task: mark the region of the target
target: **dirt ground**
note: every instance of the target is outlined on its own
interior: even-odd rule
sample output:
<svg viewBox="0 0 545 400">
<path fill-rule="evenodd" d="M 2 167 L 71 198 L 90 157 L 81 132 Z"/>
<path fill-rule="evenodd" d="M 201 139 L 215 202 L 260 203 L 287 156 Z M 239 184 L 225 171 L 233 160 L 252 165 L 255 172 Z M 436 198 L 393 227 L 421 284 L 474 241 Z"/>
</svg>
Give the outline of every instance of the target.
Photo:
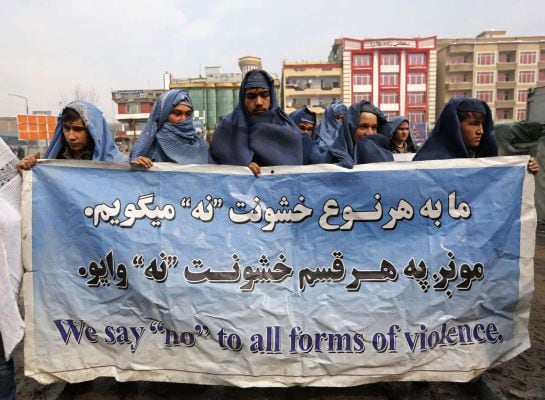
<svg viewBox="0 0 545 400">
<path fill-rule="evenodd" d="M 23 375 L 23 347 L 21 343 L 15 352 L 17 391 L 17 400 L 40 399 L 74 399 L 79 400 L 102 399 L 110 400 L 187 399 L 203 400 L 208 399 L 247 399 L 278 400 L 291 399 L 340 400 L 403 400 L 407 399 L 474 400 L 514 399 L 535 400 L 545 400 L 545 230 L 542 224 L 537 233 L 535 260 L 535 289 L 530 318 L 530 335 L 532 347 L 517 357 L 483 374 L 481 378 L 471 383 L 448 383 L 408 382 L 380 383 L 347 388 L 260 388 L 244 389 L 220 386 L 205 386 L 185 384 L 155 384 L 147 382 L 136 382 L 120 383 L 111 378 L 104 378 L 82 384 L 72 385 L 61 383 L 42 385 Z"/>
</svg>

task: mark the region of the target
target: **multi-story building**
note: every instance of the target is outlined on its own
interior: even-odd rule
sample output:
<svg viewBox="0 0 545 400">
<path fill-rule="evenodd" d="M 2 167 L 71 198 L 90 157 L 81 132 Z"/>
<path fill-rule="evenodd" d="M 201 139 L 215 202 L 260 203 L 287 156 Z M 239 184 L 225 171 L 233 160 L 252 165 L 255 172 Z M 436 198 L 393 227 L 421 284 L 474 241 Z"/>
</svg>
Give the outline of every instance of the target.
<svg viewBox="0 0 545 400">
<path fill-rule="evenodd" d="M 525 120 L 528 89 L 545 85 L 545 36 L 517 37 L 506 37 L 506 31 L 486 30 L 475 38 L 439 39 L 438 45 L 437 116 L 451 97 L 475 97 L 486 101 L 492 110 L 495 121 Z"/>
<path fill-rule="evenodd" d="M 309 62 L 294 62 L 284 61 L 282 68 L 282 105 L 285 111 L 289 113 L 299 108 L 306 106 L 318 115 L 318 118 L 323 115 L 326 107 L 333 101 L 342 100 L 342 90 L 340 85 L 342 73 L 342 65 L 339 63 L 334 63 L 325 61 Z"/>
<path fill-rule="evenodd" d="M 260 57 L 246 56 L 238 59 L 241 72 L 237 73 L 223 73 L 220 66 L 205 67 L 205 76 L 180 79 L 172 78 L 169 85 L 170 89 L 184 89 L 188 91 L 192 99 L 194 110 L 194 119 L 197 130 L 202 129 L 206 137 L 210 141 L 215 128 L 218 122 L 225 116 L 231 113 L 239 102 L 239 91 L 242 80 L 244 76 L 248 71 L 262 68 Z M 275 74 L 272 74 L 274 79 L 274 83 L 277 93 L 279 89 L 280 83 Z"/>
<path fill-rule="evenodd" d="M 429 126 L 434 123 L 436 104 L 436 36 L 424 38 L 351 39 L 347 38 L 336 39 L 331 50 L 329 60 L 333 62 L 342 63 L 342 88 L 343 100 L 347 105 L 364 100 L 370 101 L 381 109 L 389 119 L 402 114 L 409 119 L 415 139 L 419 142 L 424 140 Z"/>
<path fill-rule="evenodd" d="M 166 89 L 136 89 L 134 90 L 118 90 L 112 92 L 112 99 L 117 105 L 117 112 L 114 117 L 120 124 L 115 133 L 115 140 L 121 150 L 127 152 L 130 148 L 144 127 L 147 120 L 156 100 Z"/>
<path fill-rule="evenodd" d="M 115 139 L 117 143 L 124 151 L 128 151 L 144 127 L 155 102 L 158 97 L 168 89 L 184 89 L 188 91 L 193 103 L 194 111 L 193 115 L 195 127 L 198 133 L 204 136 L 209 140 L 217 123 L 225 116 L 233 111 L 238 102 L 240 85 L 245 73 L 251 70 L 262 68 L 261 59 L 252 55 L 239 58 L 239 66 L 242 73 L 221 73 L 221 66 L 211 66 L 205 67 L 205 75 L 200 77 L 178 79 L 172 77 L 172 73 L 164 72 L 164 89 L 136 90 L 119 90 L 112 92 L 112 100 L 117 103 L 118 113 L 114 116 L 120 124 L 116 129 Z M 280 85 L 279 81 L 274 74 L 276 90 L 278 90 Z"/>
</svg>

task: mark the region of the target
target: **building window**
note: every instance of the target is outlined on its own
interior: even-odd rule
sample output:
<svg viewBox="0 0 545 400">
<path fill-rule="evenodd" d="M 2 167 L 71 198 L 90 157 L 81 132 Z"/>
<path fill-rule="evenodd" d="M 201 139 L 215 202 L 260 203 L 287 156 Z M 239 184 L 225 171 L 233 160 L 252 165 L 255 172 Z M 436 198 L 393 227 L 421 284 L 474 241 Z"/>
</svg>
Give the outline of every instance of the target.
<svg viewBox="0 0 545 400">
<path fill-rule="evenodd" d="M 398 114 L 397 112 L 389 111 L 383 113 L 388 121 L 390 121 L 394 118 L 398 116 Z"/>
<path fill-rule="evenodd" d="M 371 65 L 371 55 L 369 54 L 355 54 L 353 58 L 353 65 L 356 67 L 370 67 Z"/>
<path fill-rule="evenodd" d="M 408 104 L 411 105 L 421 105 L 425 104 L 425 93 L 423 92 L 409 92 L 407 97 L 408 99 Z"/>
<path fill-rule="evenodd" d="M 456 55 L 451 57 L 451 63 L 454 64 L 466 64 L 470 63 L 470 60 L 468 55 Z"/>
<path fill-rule="evenodd" d="M 426 74 L 424 73 L 408 73 L 407 76 L 408 84 L 426 84 Z"/>
<path fill-rule="evenodd" d="M 540 61 L 545 61 L 545 50 L 541 50 L 540 53 Z"/>
<path fill-rule="evenodd" d="M 526 109 L 517 109 L 517 120 L 520 121 L 525 121 L 526 119 Z"/>
<path fill-rule="evenodd" d="M 371 93 L 354 93 L 353 96 L 353 102 L 356 103 L 360 102 L 361 101 L 371 101 Z"/>
<path fill-rule="evenodd" d="M 399 75 L 396 73 L 381 73 L 380 76 L 380 85 L 383 86 L 398 86 L 399 84 Z"/>
<path fill-rule="evenodd" d="M 514 52 L 509 52 L 507 53 L 500 53 L 499 56 L 499 62 L 502 63 L 514 63 L 516 59 L 516 56 Z"/>
<path fill-rule="evenodd" d="M 535 51 L 521 51 L 520 54 L 520 64 L 536 64 L 536 61 L 537 55 Z"/>
<path fill-rule="evenodd" d="M 418 123 L 422 123 L 426 122 L 425 119 L 425 111 L 412 111 L 414 112 L 409 112 L 407 116 L 410 122 Z"/>
<path fill-rule="evenodd" d="M 493 101 L 493 91 L 476 91 L 476 98 L 477 98 L 484 101 L 488 103 L 492 103 Z"/>
<path fill-rule="evenodd" d="M 528 91 L 526 90 L 518 90 L 517 101 L 520 102 L 527 102 L 528 95 Z"/>
<path fill-rule="evenodd" d="M 477 58 L 477 65 L 491 65 L 495 64 L 495 53 L 478 53 Z"/>
<path fill-rule="evenodd" d="M 140 113 L 140 103 L 128 103 L 126 104 L 127 114 L 131 114 Z"/>
<path fill-rule="evenodd" d="M 460 73 L 458 74 L 454 74 L 450 75 L 450 82 L 453 83 L 468 82 L 468 74 L 464 73 Z"/>
<path fill-rule="evenodd" d="M 356 85 L 371 85 L 371 74 L 354 74 L 353 77 L 353 84 Z"/>
<path fill-rule="evenodd" d="M 399 102 L 399 94 L 396 92 L 384 91 L 380 93 L 380 104 L 398 104 Z"/>
<path fill-rule="evenodd" d="M 535 83 L 535 71 L 519 71 L 519 78 L 518 82 L 521 83 Z"/>
<path fill-rule="evenodd" d="M 514 73 L 510 71 L 499 71 L 498 74 L 498 82 L 513 82 L 514 80 Z"/>
<path fill-rule="evenodd" d="M 510 101 L 514 99 L 514 97 L 513 90 L 499 90 L 497 94 L 497 100 L 500 101 Z"/>
<path fill-rule="evenodd" d="M 477 72 L 477 84 L 482 84 L 480 85 L 489 84 L 493 84 L 494 82 L 494 72 Z"/>
<path fill-rule="evenodd" d="M 458 91 L 454 92 L 451 92 L 450 95 L 453 98 L 457 98 L 470 97 L 466 92 L 462 91 Z"/>
<path fill-rule="evenodd" d="M 409 66 L 425 66 L 426 64 L 426 54 L 422 53 L 410 53 L 408 62 Z"/>
<path fill-rule="evenodd" d="M 387 53 L 385 54 L 381 54 L 381 66 L 392 65 L 399 65 L 399 58 L 398 54 L 391 54 Z"/>
<path fill-rule="evenodd" d="M 508 120 L 512 119 L 512 110 L 510 109 L 498 109 L 496 115 L 496 119 L 499 120 Z"/>
<path fill-rule="evenodd" d="M 545 81 L 545 70 L 539 70 L 539 81 Z"/>
</svg>

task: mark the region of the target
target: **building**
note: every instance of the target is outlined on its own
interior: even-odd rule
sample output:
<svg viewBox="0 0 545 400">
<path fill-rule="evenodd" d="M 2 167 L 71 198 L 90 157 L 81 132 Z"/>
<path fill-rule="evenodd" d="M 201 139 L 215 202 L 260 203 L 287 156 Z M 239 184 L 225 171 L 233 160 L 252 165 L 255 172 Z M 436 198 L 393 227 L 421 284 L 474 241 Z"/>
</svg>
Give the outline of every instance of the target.
<svg viewBox="0 0 545 400">
<path fill-rule="evenodd" d="M 27 141 L 19 140 L 18 130 L 17 119 L 16 117 L 0 117 L 0 137 L 13 151 L 17 153 L 18 157 L 21 158 L 24 156 L 24 149 L 27 145 Z"/>
<path fill-rule="evenodd" d="M 215 66 L 205 67 L 205 75 L 200 77 L 178 79 L 173 77 L 170 82 L 170 89 L 184 89 L 188 91 L 192 99 L 194 110 L 194 119 L 197 130 L 201 129 L 205 135 L 207 141 L 211 140 L 215 127 L 222 118 L 232 112 L 238 103 L 239 99 L 239 91 L 242 80 L 245 74 L 250 70 L 262 68 L 261 59 L 253 56 L 246 56 L 238 59 L 241 72 L 233 73 L 223 73 L 220 66 Z M 274 84 L 277 91 L 279 91 L 280 83 L 276 75 L 272 73 L 274 80 Z"/>
<path fill-rule="evenodd" d="M 346 38 L 336 39 L 330 52 L 329 61 L 342 64 L 342 99 L 347 105 L 364 100 L 370 101 L 381 109 L 389 119 L 404 114 L 409 120 L 417 143 L 424 141 L 430 126 L 434 123 L 436 107 L 437 40 L 434 36 L 425 38 L 403 38 L 357 39 Z"/>
<path fill-rule="evenodd" d="M 127 152 L 132 148 L 132 145 L 144 127 L 155 102 L 160 95 L 165 92 L 165 89 L 136 89 L 134 90 L 118 90 L 112 92 L 112 99 L 117 105 L 117 112 L 114 117 L 120 124 L 115 132 L 114 139 L 122 151 Z"/>
<path fill-rule="evenodd" d="M 495 121 L 505 122 L 523 120 L 527 117 L 526 105 L 529 88 L 545 85 L 545 36 L 519 37 L 507 37 L 506 31 L 486 30 L 474 38 L 450 39 L 439 39 L 438 44 L 437 115 L 451 97 L 475 97 L 487 102 L 492 110 Z"/>
<path fill-rule="evenodd" d="M 342 98 L 341 78 L 342 74 L 342 64 L 327 61 L 305 62 L 294 62 L 284 61 L 282 68 L 282 100 L 281 104 L 286 112 L 290 113 L 299 108 L 306 106 L 318 115 L 319 119 L 324 113 L 325 109 L 332 101 L 341 100 Z"/>
<path fill-rule="evenodd" d="M 239 93 L 239 89 L 242 79 L 242 73 L 223 73 L 220 66 L 206 66 L 204 76 L 178 79 L 173 77 L 170 83 L 170 89 L 183 89 L 187 90 L 192 100 L 194 109 L 194 121 L 196 128 L 201 130 L 209 138 L 219 121 L 225 116 L 233 111 L 238 101 Z"/>
</svg>

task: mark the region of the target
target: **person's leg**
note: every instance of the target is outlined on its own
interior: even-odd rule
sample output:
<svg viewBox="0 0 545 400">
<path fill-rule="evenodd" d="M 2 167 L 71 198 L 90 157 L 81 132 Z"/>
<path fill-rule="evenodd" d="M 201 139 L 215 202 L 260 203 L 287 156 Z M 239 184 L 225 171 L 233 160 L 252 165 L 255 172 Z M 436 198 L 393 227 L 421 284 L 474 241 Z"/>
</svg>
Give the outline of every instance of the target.
<svg viewBox="0 0 545 400">
<path fill-rule="evenodd" d="M 5 359 L 2 340 L 0 334 L 0 400 L 14 400 L 16 397 L 16 390 L 14 374 L 14 366 L 12 358 L 6 362 Z"/>
</svg>

